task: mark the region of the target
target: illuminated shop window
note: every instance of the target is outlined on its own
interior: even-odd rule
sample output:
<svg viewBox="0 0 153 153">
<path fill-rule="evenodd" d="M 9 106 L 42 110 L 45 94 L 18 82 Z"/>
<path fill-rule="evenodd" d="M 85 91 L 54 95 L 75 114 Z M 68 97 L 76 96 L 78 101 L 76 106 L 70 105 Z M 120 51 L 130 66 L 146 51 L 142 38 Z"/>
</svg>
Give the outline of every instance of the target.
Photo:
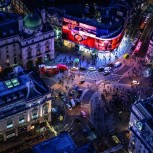
<svg viewBox="0 0 153 153">
<path fill-rule="evenodd" d="M 7 122 L 7 128 L 9 128 L 13 127 L 13 120 L 12 119 L 8 119 Z"/>
</svg>

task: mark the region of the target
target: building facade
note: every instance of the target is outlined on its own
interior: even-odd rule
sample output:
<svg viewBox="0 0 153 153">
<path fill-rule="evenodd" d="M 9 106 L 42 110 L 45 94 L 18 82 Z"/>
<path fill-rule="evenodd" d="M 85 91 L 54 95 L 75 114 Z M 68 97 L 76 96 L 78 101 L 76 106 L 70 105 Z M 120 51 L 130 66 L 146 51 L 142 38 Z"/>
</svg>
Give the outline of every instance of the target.
<svg viewBox="0 0 153 153">
<path fill-rule="evenodd" d="M 101 6 L 88 4 L 84 5 L 79 5 L 75 4 L 71 5 L 68 4 L 63 6 L 61 4 L 60 8 L 56 7 L 49 7 L 48 10 L 48 20 L 52 26 L 53 27 L 54 27 L 57 38 L 59 39 L 59 38 L 62 33 L 62 37 L 63 45 L 66 46 L 72 46 L 76 48 L 80 48 L 78 49 L 83 51 L 84 47 L 94 51 L 96 50 L 99 51 L 112 51 L 118 47 L 121 41 L 124 34 L 124 30 L 127 24 L 128 18 L 128 14 L 130 10 L 130 9 L 127 3 L 119 4 L 120 3 L 116 4 L 117 5 L 107 7 Z M 74 8 L 76 9 L 71 9 Z"/>
<path fill-rule="evenodd" d="M 9 79 L 0 82 L 0 141 L 5 141 L 11 137 L 20 135 L 22 133 L 33 130 L 39 127 L 39 130 L 44 130 L 44 123 L 47 119 L 47 121 L 51 121 L 51 96 L 49 88 L 45 85 L 45 84 L 34 72 L 26 73 L 22 70 L 22 68 L 18 66 L 19 67 L 15 67 L 13 76 Z"/>
<path fill-rule="evenodd" d="M 11 12 L 12 8 L 10 7 L 12 7 L 11 2 L 11 0 L 1 0 L 0 3 L 0 11 L 7 12 Z"/>
<path fill-rule="evenodd" d="M 153 66 L 153 32 L 152 35 L 151 35 L 148 48 L 145 60 L 146 60 L 147 64 L 152 64 Z"/>
<path fill-rule="evenodd" d="M 42 15 L 34 14 L 27 14 L 24 18 L 18 15 L 10 13 L 6 13 L 4 12 L 0 13 L 0 16 L 2 20 L 0 22 L 0 30 L 1 34 L 0 41 L 0 67 L 3 68 L 15 64 L 20 64 L 25 68 L 29 68 L 54 58 L 54 31 L 47 21 L 46 18 L 46 11 L 42 9 L 41 14 Z"/>
<path fill-rule="evenodd" d="M 129 127 L 131 132 L 131 136 L 129 144 L 129 153 L 152 153 L 153 151 L 153 96 L 145 100 L 139 100 L 134 103 L 131 109 L 131 114 L 130 118 Z"/>
</svg>

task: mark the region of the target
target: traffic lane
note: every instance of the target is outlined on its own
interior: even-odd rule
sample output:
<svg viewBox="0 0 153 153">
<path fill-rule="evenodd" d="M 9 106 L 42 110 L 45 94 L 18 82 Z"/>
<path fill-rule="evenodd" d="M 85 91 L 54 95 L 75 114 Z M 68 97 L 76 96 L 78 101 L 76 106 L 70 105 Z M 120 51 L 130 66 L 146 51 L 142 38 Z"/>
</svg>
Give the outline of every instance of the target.
<svg viewBox="0 0 153 153">
<path fill-rule="evenodd" d="M 120 79 L 118 83 L 127 84 L 131 84 L 132 82 L 131 78 L 127 77 L 123 77 L 121 80 Z"/>
<path fill-rule="evenodd" d="M 88 104 L 92 96 L 95 92 L 95 90 L 93 90 L 89 89 L 84 95 L 84 97 L 82 99 L 82 103 L 87 104 Z"/>
<path fill-rule="evenodd" d="M 56 84 L 56 81 L 52 80 L 51 76 L 50 78 L 48 77 L 44 77 L 46 78 L 42 78 L 43 80 L 47 85 L 51 87 L 52 86 Z"/>
<path fill-rule="evenodd" d="M 114 73 L 115 74 L 122 75 L 130 69 L 131 67 L 127 65 L 124 65 L 124 66 L 119 69 L 119 70 Z"/>
</svg>

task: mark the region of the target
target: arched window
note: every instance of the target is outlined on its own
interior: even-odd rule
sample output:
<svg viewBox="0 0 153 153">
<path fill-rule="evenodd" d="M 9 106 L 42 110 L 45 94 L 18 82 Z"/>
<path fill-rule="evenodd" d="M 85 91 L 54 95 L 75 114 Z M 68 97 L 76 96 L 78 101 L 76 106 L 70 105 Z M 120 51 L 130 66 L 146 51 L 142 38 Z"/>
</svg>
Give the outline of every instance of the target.
<svg viewBox="0 0 153 153">
<path fill-rule="evenodd" d="M 7 128 L 9 128 L 13 127 L 13 120 L 12 119 L 8 119 L 7 122 Z"/>
</svg>

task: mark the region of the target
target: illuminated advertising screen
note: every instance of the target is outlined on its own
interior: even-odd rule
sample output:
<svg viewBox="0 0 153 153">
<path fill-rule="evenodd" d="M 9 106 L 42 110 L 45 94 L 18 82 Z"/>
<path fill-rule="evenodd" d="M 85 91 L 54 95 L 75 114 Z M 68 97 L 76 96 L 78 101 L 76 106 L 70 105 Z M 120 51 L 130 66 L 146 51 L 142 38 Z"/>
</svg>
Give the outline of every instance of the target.
<svg viewBox="0 0 153 153">
<path fill-rule="evenodd" d="M 80 23 L 77 21 L 72 20 L 65 18 L 63 20 L 62 34 L 62 38 L 68 40 L 72 41 L 72 42 L 92 48 L 94 48 L 98 50 L 112 50 L 119 46 L 120 41 L 121 43 L 122 35 L 120 35 L 117 37 L 110 39 L 102 39 L 99 37 L 106 35 L 108 35 L 108 30 L 96 29 L 98 28 L 89 25 L 83 24 L 85 23 Z"/>
</svg>

